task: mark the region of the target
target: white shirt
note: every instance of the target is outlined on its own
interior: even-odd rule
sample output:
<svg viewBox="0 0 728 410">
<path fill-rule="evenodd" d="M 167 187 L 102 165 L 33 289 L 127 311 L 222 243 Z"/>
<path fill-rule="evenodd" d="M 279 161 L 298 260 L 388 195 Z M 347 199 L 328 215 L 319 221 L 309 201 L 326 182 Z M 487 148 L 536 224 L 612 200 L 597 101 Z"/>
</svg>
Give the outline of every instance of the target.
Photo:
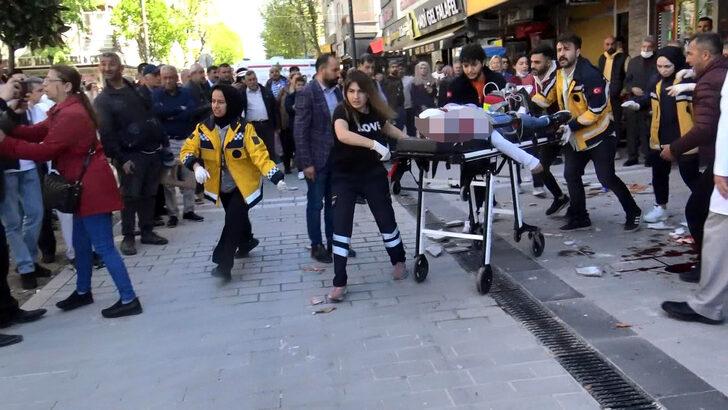
<svg viewBox="0 0 728 410">
<path fill-rule="evenodd" d="M 404 95 L 404 108 L 407 109 L 412 108 L 411 90 L 413 83 L 413 76 L 405 75 L 402 79 Z"/>
<path fill-rule="evenodd" d="M 248 88 L 246 88 L 247 101 L 246 120 L 249 121 L 265 121 L 269 119 L 263 98 L 262 91 L 259 86 L 257 91 L 252 91 Z"/>
<path fill-rule="evenodd" d="M 728 177 L 728 74 L 722 88 L 721 94 L 720 111 L 721 113 L 718 125 L 714 166 L 714 174 L 719 176 Z M 714 188 L 711 198 L 710 205 L 710 211 L 716 213 L 728 216 L 728 199 L 725 198 Z"/>
</svg>

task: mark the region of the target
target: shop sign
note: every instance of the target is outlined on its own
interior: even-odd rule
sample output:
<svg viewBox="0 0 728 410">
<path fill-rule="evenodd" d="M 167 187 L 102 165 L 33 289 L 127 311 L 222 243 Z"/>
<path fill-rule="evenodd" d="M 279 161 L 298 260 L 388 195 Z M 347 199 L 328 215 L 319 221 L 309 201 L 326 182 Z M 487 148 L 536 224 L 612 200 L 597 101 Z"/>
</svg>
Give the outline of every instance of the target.
<svg viewBox="0 0 728 410">
<path fill-rule="evenodd" d="M 381 27 L 385 27 L 392 21 L 395 16 L 394 7 L 395 6 L 394 2 L 382 7 L 380 18 L 381 18 Z"/>
<path fill-rule="evenodd" d="M 405 10 L 412 5 L 418 1 L 419 0 L 398 0 L 400 12 Z"/>
<path fill-rule="evenodd" d="M 409 16 L 405 16 L 383 30 L 383 39 L 385 51 L 390 51 L 398 49 L 408 44 L 413 38 L 413 26 L 412 21 Z"/>
<path fill-rule="evenodd" d="M 462 0 L 432 0 L 417 8 L 411 15 L 414 19 L 415 27 L 414 37 L 417 38 L 421 36 L 448 26 L 465 19 L 465 12 Z"/>
</svg>

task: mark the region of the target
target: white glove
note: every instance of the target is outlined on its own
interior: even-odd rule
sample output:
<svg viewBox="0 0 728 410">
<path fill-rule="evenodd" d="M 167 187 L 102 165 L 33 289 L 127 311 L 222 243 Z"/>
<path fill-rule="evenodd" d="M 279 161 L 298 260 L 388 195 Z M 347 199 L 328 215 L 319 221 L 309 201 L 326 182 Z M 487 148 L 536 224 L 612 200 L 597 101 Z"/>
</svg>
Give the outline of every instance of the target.
<svg viewBox="0 0 728 410">
<path fill-rule="evenodd" d="M 570 140 L 572 135 L 572 131 L 568 125 L 562 125 L 560 128 L 560 132 L 562 133 L 561 144 L 561 145 L 565 145 L 569 143 Z"/>
<path fill-rule="evenodd" d="M 679 83 L 680 82 L 684 79 L 689 78 L 693 78 L 695 77 L 695 73 L 693 69 L 681 69 L 676 75 L 676 79 Z"/>
<path fill-rule="evenodd" d="M 390 159 L 391 158 L 391 154 L 389 149 L 385 146 L 374 140 L 371 148 L 369 149 L 376 151 L 381 157 L 381 161 L 386 161 Z"/>
<path fill-rule="evenodd" d="M 666 89 L 668 91 L 668 95 L 675 97 L 680 94 L 693 91 L 695 89 L 696 83 L 686 83 L 684 84 L 679 84 L 671 86 Z"/>
<path fill-rule="evenodd" d="M 276 185 L 278 191 L 283 192 L 288 190 L 287 183 L 286 185 L 285 181 L 281 180 Z"/>
<path fill-rule="evenodd" d="M 621 107 L 632 111 L 639 111 L 640 107 L 640 106 L 637 102 L 633 101 L 627 101 L 623 103 L 622 102 Z"/>
<path fill-rule="evenodd" d="M 194 167 L 194 172 L 196 181 L 200 184 L 204 184 L 210 177 L 210 175 L 208 171 L 202 166 L 198 164 Z"/>
</svg>

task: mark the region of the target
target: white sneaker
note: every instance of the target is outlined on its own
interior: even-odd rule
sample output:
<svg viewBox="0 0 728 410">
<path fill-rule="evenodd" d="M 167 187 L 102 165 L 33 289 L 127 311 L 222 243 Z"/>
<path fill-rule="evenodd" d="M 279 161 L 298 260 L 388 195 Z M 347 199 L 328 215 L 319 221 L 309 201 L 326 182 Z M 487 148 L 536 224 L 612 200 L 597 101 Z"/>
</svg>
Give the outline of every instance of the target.
<svg viewBox="0 0 728 410">
<path fill-rule="evenodd" d="M 298 180 L 303 180 L 305 177 L 303 171 L 299 171 L 298 174 Z"/>
<path fill-rule="evenodd" d="M 542 198 L 546 196 L 546 194 L 544 190 L 542 188 L 538 187 L 539 188 L 534 188 L 532 194 L 536 197 Z"/>
<path fill-rule="evenodd" d="M 644 216 L 644 221 L 648 223 L 654 223 L 667 220 L 667 215 L 665 209 L 659 205 L 655 205 L 651 211 Z"/>
</svg>

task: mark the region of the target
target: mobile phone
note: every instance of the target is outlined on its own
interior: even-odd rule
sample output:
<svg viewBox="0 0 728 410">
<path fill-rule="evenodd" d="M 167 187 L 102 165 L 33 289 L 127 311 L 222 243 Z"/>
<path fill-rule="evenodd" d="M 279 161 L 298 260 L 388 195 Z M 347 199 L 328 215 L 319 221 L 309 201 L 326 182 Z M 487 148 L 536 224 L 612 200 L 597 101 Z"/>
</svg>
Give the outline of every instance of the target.
<svg viewBox="0 0 728 410">
<path fill-rule="evenodd" d="M 29 82 L 25 80 L 23 80 L 19 82 L 20 86 L 20 92 L 18 98 L 23 100 L 26 99 L 27 95 L 29 92 Z"/>
</svg>

